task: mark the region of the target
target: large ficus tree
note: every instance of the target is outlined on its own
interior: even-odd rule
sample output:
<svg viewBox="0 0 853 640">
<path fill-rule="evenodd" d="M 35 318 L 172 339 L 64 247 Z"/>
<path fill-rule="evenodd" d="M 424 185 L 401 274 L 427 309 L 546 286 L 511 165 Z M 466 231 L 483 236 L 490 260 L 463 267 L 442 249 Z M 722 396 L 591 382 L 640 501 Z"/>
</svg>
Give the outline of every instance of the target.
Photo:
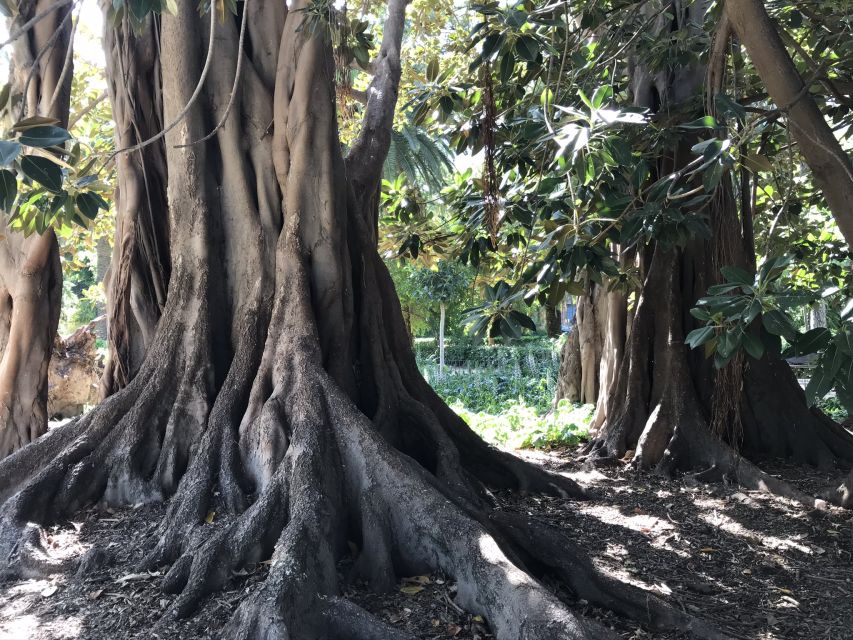
<svg viewBox="0 0 853 640">
<path fill-rule="evenodd" d="M 430 569 L 442 570 L 458 580 L 460 604 L 487 618 L 498 639 L 612 638 L 602 626 L 575 616 L 537 577 L 556 574 L 580 596 L 659 628 L 691 629 L 704 638 L 720 635 L 642 591 L 600 576 L 558 530 L 493 511 L 489 489 L 511 489 L 583 497 L 574 482 L 488 447 L 439 399 L 418 372 L 390 277 L 376 250 L 379 184 L 395 107 L 406 0 L 390 1 L 359 136 L 345 158 L 338 139 L 329 4 L 254 0 L 236 4 L 234 15 L 219 1 L 209 11 L 183 0 L 161 13 L 160 3 L 109 3 L 108 49 L 119 135 L 130 136 L 117 171 L 132 225 L 152 215 L 151 237 L 168 237 L 169 250 L 146 261 L 169 260 L 146 272 L 168 274 L 168 292 L 143 362 L 129 381 L 90 413 L 53 431 L 0 463 L 0 554 L 3 574 L 31 575 L 56 567 L 39 546 L 39 528 L 95 501 L 114 506 L 168 499 L 168 509 L 147 556 L 147 566 L 171 565 L 162 587 L 180 593 L 171 613 L 185 615 L 243 565 L 271 557 L 271 569 L 263 587 L 241 604 L 223 635 L 228 638 L 406 638 L 342 597 L 336 564 L 357 545 L 356 572 L 378 590 L 392 588 L 398 575 Z M 204 521 L 210 509 L 231 517 L 212 535 Z M 122 106 L 118 85 L 125 76 L 131 100 Z M 161 142 L 162 156 L 145 153 Z"/>
<path fill-rule="evenodd" d="M 759 289 L 774 261 L 756 271 L 755 229 L 771 229 L 787 207 L 776 210 L 756 197 L 778 184 L 771 158 L 793 153 L 791 139 L 810 167 L 817 191 L 786 177 L 791 191 L 816 211 L 829 208 L 843 232 L 847 210 L 833 205 L 844 200 L 849 161 L 827 123 L 842 130 L 850 124 L 848 64 L 829 61 L 850 59 L 845 29 L 828 27 L 820 12 L 806 21 L 792 5 L 772 6 L 777 19 L 799 19 L 791 39 L 812 68 L 805 84 L 778 41 L 786 33 L 763 15 L 761 33 L 774 35 L 770 56 L 742 10 L 753 2 L 638 2 L 616 0 L 608 3 L 477 3 L 467 43 L 471 66 L 447 68 L 416 90 L 411 103 L 416 121 L 444 132 L 456 149 L 484 153 L 482 184 L 469 184 L 456 205 L 470 222 L 462 258 L 474 261 L 483 253 L 509 249 L 521 265 L 508 295 L 548 303 L 570 294 L 579 295 L 576 335 L 566 343 L 564 372 L 572 377 L 560 392 L 598 405 L 594 425 L 598 430 L 586 453 L 592 458 L 630 459 L 636 466 L 666 472 L 699 472 L 705 480 L 727 476 L 743 484 L 815 501 L 767 475 L 751 462 L 768 457 L 788 457 L 827 469 L 853 462 L 853 437 L 810 405 L 781 354 L 779 334 L 797 342 L 772 307 L 731 291 Z M 746 324 L 716 322 L 717 312 L 690 311 L 709 291 L 730 293 L 718 303 L 753 304 Z M 495 194 L 490 172 L 506 177 L 497 192 L 501 214 L 490 221 L 482 213 Z M 835 17 L 846 21 L 849 14 L 839 8 Z M 780 92 L 779 72 L 789 78 Z M 734 273 L 741 284 L 726 281 Z"/>
</svg>

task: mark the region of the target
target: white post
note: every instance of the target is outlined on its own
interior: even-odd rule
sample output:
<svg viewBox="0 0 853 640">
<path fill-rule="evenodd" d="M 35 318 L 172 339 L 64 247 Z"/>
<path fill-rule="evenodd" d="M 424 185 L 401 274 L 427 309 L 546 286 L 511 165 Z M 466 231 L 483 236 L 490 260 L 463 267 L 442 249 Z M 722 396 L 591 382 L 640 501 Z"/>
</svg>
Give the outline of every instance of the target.
<svg viewBox="0 0 853 640">
<path fill-rule="evenodd" d="M 443 378 L 445 366 L 445 338 L 444 340 L 445 327 L 446 305 L 444 301 L 440 301 L 440 314 L 439 337 L 439 377 Z"/>
</svg>

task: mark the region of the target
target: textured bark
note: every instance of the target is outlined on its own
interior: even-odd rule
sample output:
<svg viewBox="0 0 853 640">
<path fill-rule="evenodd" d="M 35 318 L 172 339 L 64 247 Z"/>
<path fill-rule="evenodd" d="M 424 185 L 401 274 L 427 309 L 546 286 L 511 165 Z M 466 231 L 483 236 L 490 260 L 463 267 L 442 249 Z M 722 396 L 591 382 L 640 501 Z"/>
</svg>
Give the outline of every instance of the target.
<svg viewBox="0 0 853 640">
<path fill-rule="evenodd" d="M 574 403 L 580 402 L 580 383 L 582 374 L 579 338 L 577 323 L 577 317 L 575 317 L 569 334 L 561 350 L 560 359 L 560 364 L 555 395 L 555 404 L 564 399 Z"/>
<path fill-rule="evenodd" d="M 768 457 L 784 457 L 826 468 L 853 463 L 853 437 L 817 411 L 810 410 L 790 368 L 777 354 L 767 353 L 761 360 L 748 359 L 729 365 L 730 370 L 716 371 L 701 351 L 688 351 L 682 340 L 696 325 L 688 311 L 711 285 L 720 282 L 719 267 L 728 264 L 749 268 L 751 260 L 744 253 L 743 225 L 738 221 L 729 178 L 723 180 L 709 207 L 712 240 L 692 240 L 682 251 L 657 245 L 645 250 L 648 267 L 615 383 L 608 397 L 606 423 L 588 449 L 595 456 L 631 460 L 638 466 L 670 473 L 676 470 L 699 471 L 702 478 L 710 480 L 726 476 L 746 486 L 786 495 L 813 505 L 818 501 L 772 478 L 736 452 L 736 447 L 752 461 Z M 676 69 L 668 73 L 650 74 L 638 67 L 634 80 L 635 98 L 642 106 L 682 107 L 701 90 L 702 68 Z M 659 24 L 658 28 L 687 29 L 702 23 L 703 2 L 684 7 L 673 6 L 673 24 Z M 690 160 L 689 141 L 684 141 L 659 163 L 658 175 L 668 175 Z"/>
<path fill-rule="evenodd" d="M 166 209 L 166 168 L 164 144 L 162 140 L 134 152 L 116 157 L 118 179 L 114 194 L 116 218 L 112 260 L 105 281 L 107 300 L 108 355 L 99 393 L 103 399 L 129 383 L 141 366 L 165 304 L 170 273 L 169 224 L 163 213 Z M 104 36 L 109 94 L 116 124 L 115 141 L 116 149 L 129 148 L 150 138 L 163 129 L 161 80 L 154 18 L 149 18 L 147 28 L 139 33 L 119 31 L 106 24 Z"/>
<path fill-rule="evenodd" d="M 763 3 L 758 0 L 725 0 L 725 13 L 749 55 L 770 97 L 786 115 L 791 133 L 823 194 L 837 224 L 849 247 L 853 247 L 853 210 L 850 205 L 853 200 L 853 164 L 835 136 L 808 91 Z"/>
<path fill-rule="evenodd" d="M 555 397 L 555 403 L 564 398 L 574 402 L 596 404 L 596 410 L 590 427 L 594 432 L 605 422 L 607 401 L 623 351 L 626 337 L 627 302 L 625 293 L 617 290 L 608 291 L 606 286 L 592 284 L 589 293 L 578 297 L 577 310 L 573 324 L 573 330 L 562 350 L 560 370 Z"/>
<path fill-rule="evenodd" d="M 546 305 L 544 309 L 546 334 L 550 338 L 557 338 L 562 334 L 561 319 L 561 311 L 559 306 L 554 306 Z"/>
<path fill-rule="evenodd" d="M 440 399 L 419 374 L 390 276 L 376 250 L 376 196 L 395 104 L 405 0 L 392 0 L 368 98 L 363 136 L 344 161 L 337 134 L 331 48 L 324 28 L 306 29 L 304 4 L 251 1 L 237 6 L 250 13 L 244 72 L 231 116 L 210 140 L 196 144 L 221 119 L 237 63 L 237 22 L 228 20 L 216 29 L 217 62 L 200 97 L 164 141 L 168 208 L 151 213 L 167 219 L 172 263 L 166 302 L 137 375 L 92 411 L 0 462 L 0 574 L 31 575 L 58 567 L 40 543 L 40 527 L 95 501 L 109 506 L 168 499 L 168 513 L 151 541 L 146 566 L 171 565 L 162 587 L 180 594 L 169 614 L 189 615 L 203 596 L 219 588 L 234 569 L 271 557 L 265 584 L 240 604 L 223 638 L 407 638 L 343 598 L 337 563 L 350 553 L 347 540 L 359 549 L 355 573 L 377 590 L 392 588 L 398 576 L 435 569 L 456 578 L 459 604 L 485 617 L 499 640 L 552 640 L 613 637 L 604 627 L 576 616 L 539 580 L 549 569 L 534 570 L 523 562 L 532 542 L 512 533 L 528 525 L 492 520 L 492 489 L 511 489 L 582 498 L 582 490 L 566 477 L 542 470 L 485 444 Z M 178 3 L 178 16 L 164 16 L 156 31 L 162 70 L 163 122 L 172 122 L 184 108 L 200 73 L 199 53 L 208 49 L 208 27 L 192 3 Z M 693 623 L 663 605 L 648 607 L 645 593 L 627 590 L 612 605 L 668 629 Z M 561 563 L 575 588 L 592 581 L 607 599 L 607 587 L 590 563 Z M 212 535 L 203 520 L 211 508 L 227 522 Z M 127 39 L 131 54 L 143 41 Z M 706 629 L 699 637 L 721 637 Z"/>
<path fill-rule="evenodd" d="M 47 420 L 48 367 L 59 320 L 62 285 L 62 278 L 57 240 L 52 230 L 25 238 L 21 233 L 10 230 L 4 217 L 3 238 L 0 242 L 0 342 L 3 350 L 0 362 L 0 459 L 46 432 Z M 70 7 L 66 6 L 53 12 L 15 42 L 12 63 L 12 84 L 25 97 L 21 116 L 48 115 L 67 125 L 72 74 L 62 72 L 71 43 Z M 20 2 L 19 15 L 9 21 L 10 33 L 54 3 L 46 0 Z"/>
</svg>

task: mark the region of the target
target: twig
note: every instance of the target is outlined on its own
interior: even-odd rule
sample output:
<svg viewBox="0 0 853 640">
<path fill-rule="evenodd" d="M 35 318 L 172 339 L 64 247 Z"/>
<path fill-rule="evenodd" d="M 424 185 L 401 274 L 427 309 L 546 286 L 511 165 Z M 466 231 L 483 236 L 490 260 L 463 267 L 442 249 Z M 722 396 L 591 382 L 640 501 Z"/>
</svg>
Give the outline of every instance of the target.
<svg viewBox="0 0 853 640">
<path fill-rule="evenodd" d="M 27 105 L 27 95 L 29 87 L 35 75 L 38 66 L 42 58 L 47 52 L 52 50 L 61 35 L 66 23 L 72 17 L 72 11 L 69 11 L 62 20 L 60 24 L 45 44 L 37 54 L 30 66 L 30 70 L 23 88 L 20 115 L 22 119 L 26 113 Z"/>
<path fill-rule="evenodd" d="M 198 82 L 193 93 L 182 110 L 174 120 L 159 133 L 144 141 L 135 145 L 114 151 L 107 159 L 104 164 L 106 165 L 119 154 L 140 150 L 150 145 L 164 137 L 176 126 L 184 119 L 200 94 L 208 73 L 210 69 L 214 50 L 216 17 L 212 7 L 210 8 L 210 20 L 209 43 L 206 59 Z"/>
<path fill-rule="evenodd" d="M 12 33 L 6 41 L 0 43 L 0 49 L 4 48 L 15 41 L 19 38 L 36 24 L 55 11 L 75 1 L 76 0 L 59 0 L 59 1 L 42 12 L 38 14 Z"/>
<path fill-rule="evenodd" d="M 72 17 L 72 25 L 71 32 L 66 50 L 66 54 L 61 73 L 55 87 L 46 111 L 47 113 L 51 113 L 55 104 L 58 99 L 60 92 L 73 60 L 74 42 L 77 29 L 79 25 L 80 18 L 79 13 L 75 22 Z M 69 13 L 73 13 L 73 9 Z"/>
<path fill-rule="evenodd" d="M 91 101 L 89 103 L 86 107 L 76 114 L 70 120 L 68 126 L 69 131 L 84 117 L 89 113 L 109 95 L 105 89 L 100 95 Z"/>
</svg>

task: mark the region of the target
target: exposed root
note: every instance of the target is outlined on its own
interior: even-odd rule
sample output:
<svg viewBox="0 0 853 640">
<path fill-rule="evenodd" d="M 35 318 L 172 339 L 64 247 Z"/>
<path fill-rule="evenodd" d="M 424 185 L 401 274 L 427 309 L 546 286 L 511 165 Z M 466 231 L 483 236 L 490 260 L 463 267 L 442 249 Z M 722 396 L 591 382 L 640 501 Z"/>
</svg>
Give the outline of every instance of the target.
<svg viewBox="0 0 853 640">
<path fill-rule="evenodd" d="M 547 524 L 531 521 L 520 515 L 497 512 L 491 516 L 519 547 L 523 549 L 536 564 L 555 575 L 569 586 L 577 597 L 642 623 L 654 631 L 677 631 L 689 633 L 695 637 L 710 640 L 722 640 L 726 636 L 703 621 L 671 607 L 649 592 L 605 576 L 598 571 L 586 555 L 560 530 Z"/>
<path fill-rule="evenodd" d="M 844 508 L 853 508 L 853 471 L 837 486 L 829 487 L 823 492 L 823 496 L 830 502 Z"/>
</svg>

